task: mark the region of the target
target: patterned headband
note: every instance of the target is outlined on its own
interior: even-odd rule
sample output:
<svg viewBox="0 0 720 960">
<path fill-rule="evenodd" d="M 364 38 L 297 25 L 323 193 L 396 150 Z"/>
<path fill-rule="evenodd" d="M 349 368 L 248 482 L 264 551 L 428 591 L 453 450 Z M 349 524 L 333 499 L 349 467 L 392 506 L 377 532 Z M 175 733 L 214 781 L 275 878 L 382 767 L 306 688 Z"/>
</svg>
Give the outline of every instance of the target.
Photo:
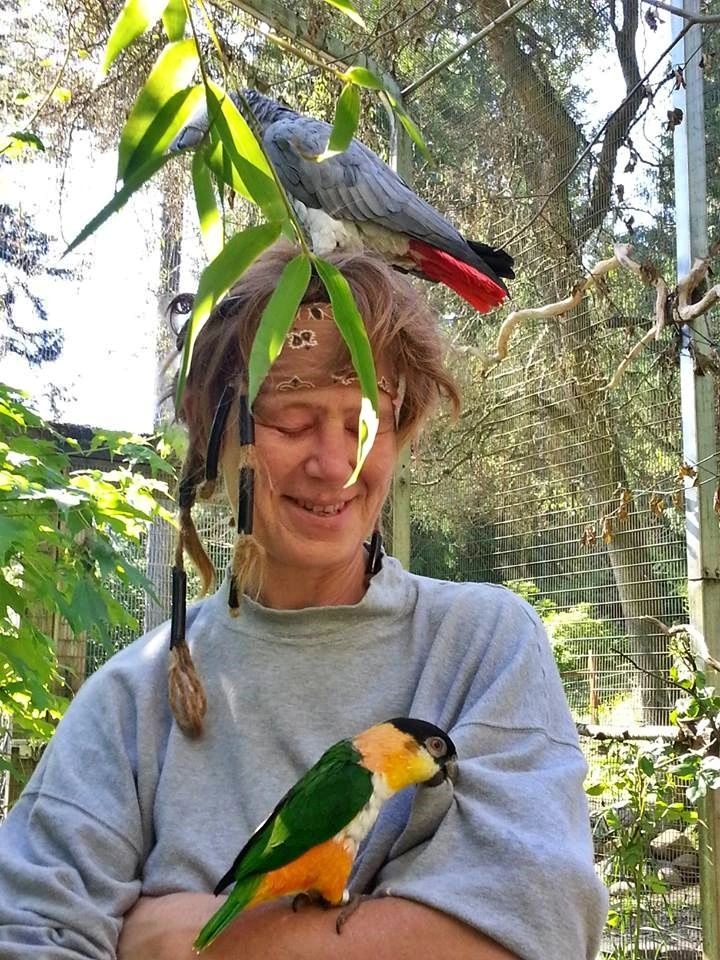
<svg viewBox="0 0 720 960">
<path fill-rule="evenodd" d="M 348 349 L 336 324 L 329 304 L 317 302 L 301 305 L 281 351 L 271 368 L 260 390 L 284 392 L 339 385 L 353 385 L 359 382 L 352 365 Z M 391 362 L 386 357 L 375 357 L 375 361 L 378 387 L 391 397 L 397 422 L 405 393 L 404 377 L 398 375 Z"/>
</svg>

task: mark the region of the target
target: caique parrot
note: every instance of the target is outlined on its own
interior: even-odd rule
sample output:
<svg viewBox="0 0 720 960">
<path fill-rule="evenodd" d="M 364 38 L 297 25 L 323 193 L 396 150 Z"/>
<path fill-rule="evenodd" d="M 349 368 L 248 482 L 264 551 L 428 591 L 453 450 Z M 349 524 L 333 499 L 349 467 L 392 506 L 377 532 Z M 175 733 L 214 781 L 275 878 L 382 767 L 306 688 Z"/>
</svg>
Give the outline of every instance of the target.
<svg viewBox="0 0 720 960">
<path fill-rule="evenodd" d="M 513 278 L 513 258 L 504 250 L 464 238 L 436 209 L 423 200 L 377 155 L 354 138 L 346 152 L 318 162 L 314 159 L 324 152 L 332 129 L 330 124 L 301 114 L 253 89 L 243 91 L 261 128 L 264 146 L 318 255 L 336 249 L 371 249 L 397 268 L 449 287 L 482 313 L 500 304 L 509 293 L 501 278 Z M 207 113 L 202 111 L 180 132 L 171 149 L 175 150 L 196 145 L 207 130 Z"/>
<path fill-rule="evenodd" d="M 448 777 L 453 781 L 457 772 L 456 750 L 450 737 L 436 725 L 415 718 L 396 718 L 374 726 L 351 739 L 342 740 L 329 748 L 280 801 L 271 814 L 249 839 L 215 889 L 216 896 L 234 881 L 235 885 L 225 902 L 200 931 L 193 946 L 199 951 L 208 946 L 245 909 L 285 895 L 305 895 L 312 901 L 337 906 L 348 903 L 347 881 L 360 844 L 372 826 L 384 801 L 401 789 L 416 784 L 437 785 Z M 340 913 L 337 923 L 338 933 L 346 917 Z"/>
</svg>

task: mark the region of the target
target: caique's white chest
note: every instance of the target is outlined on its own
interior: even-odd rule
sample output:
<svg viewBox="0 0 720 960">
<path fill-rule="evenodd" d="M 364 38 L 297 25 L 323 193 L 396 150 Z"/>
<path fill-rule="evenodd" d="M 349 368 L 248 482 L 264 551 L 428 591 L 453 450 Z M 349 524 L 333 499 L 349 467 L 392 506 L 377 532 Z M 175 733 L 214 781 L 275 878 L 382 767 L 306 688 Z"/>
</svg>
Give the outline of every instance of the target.
<svg viewBox="0 0 720 960">
<path fill-rule="evenodd" d="M 395 792 L 388 787 L 385 777 L 375 772 L 372 777 L 373 791 L 368 801 L 348 825 L 339 833 L 338 838 L 345 845 L 347 850 L 354 857 L 360 844 L 375 823 L 383 803 Z"/>
</svg>

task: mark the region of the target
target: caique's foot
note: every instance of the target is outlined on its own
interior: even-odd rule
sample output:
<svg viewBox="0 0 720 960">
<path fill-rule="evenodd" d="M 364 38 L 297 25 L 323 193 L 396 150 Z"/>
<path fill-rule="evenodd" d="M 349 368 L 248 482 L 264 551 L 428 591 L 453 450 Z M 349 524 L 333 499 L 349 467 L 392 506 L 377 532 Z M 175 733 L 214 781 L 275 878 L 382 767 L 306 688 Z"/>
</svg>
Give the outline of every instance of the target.
<svg viewBox="0 0 720 960">
<path fill-rule="evenodd" d="M 336 931 L 340 935 L 343 927 L 358 908 L 362 901 L 370 898 L 364 895 L 357 894 L 350 897 L 347 903 L 341 910 L 336 919 Z"/>
<path fill-rule="evenodd" d="M 332 905 L 323 896 L 316 891 L 304 891 L 299 893 L 294 897 L 291 905 L 293 912 L 297 912 L 302 905 L 315 905 L 327 908 Z"/>
</svg>

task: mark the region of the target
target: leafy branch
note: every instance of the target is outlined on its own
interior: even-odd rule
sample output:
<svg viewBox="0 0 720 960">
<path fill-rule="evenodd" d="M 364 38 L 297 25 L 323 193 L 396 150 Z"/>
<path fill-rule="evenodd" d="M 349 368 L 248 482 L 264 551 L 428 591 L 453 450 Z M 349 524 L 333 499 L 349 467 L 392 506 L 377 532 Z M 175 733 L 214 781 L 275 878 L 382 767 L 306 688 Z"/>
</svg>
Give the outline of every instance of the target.
<svg viewBox="0 0 720 960">
<path fill-rule="evenodd" d="M 229 291 L 252 262 L 284 234 L 301 248 L 298 262 L 282 274 L 269 308 L 263 313 L 251 357 L 248 388 L 252 400 L 277 354 L 308 284 L 313 268 L 325 283 L 336 323 L 348 347 L 362 393 L 358 433 L 359 440 L 357 466 L 348 484 L 354 481 L 371 448 L 378 428 L 378 392 L 373 358 L 367 334 L 348 284 L 332 266 L 310 250 L 303 228 L 266 150 L 248 100 L 242 92 L 228 93 L 227 84 L 230 68 L 203 0 L 195 0 L 212 42 L 218 69 L 202 52 L 192 0 L 127 0 L 111 29 L 100 73 L 104 77 L 125 50 L 162 20 L 167 40 L 138 96 L 120 136 L 116 190 L 110 201 L 77 235 L 66 252 L 78 247 L 172 159 L 192 152 L 192 181 L 203 244 L 211 259 L 201 275 L 184 342 L 175 401 L 180 406 L 196 338 L 218 301 Z M 327 146 L 315 159 L 318 164 L 347 150 L 359 123 L 362 88 L 376 92 L 391 108 L 420 149 L 426 149 L 419 131 L 396 97 L 370 69 L 353 65 L 344 72 L 328 68 L 343 84 Z M 219 198 L 228 189 L 259 207 L 265 223 L 237 232 L 226 240 Z M 205 106 L 208 127 L 195 144 L 174 146 L 183 130 Z M 325 0 L 357 23 L 365 25 L 350 0 Z M 216 72 L 223 78 L 219 84 L 212 78 Z M 199 70 L 200 82 L 193 82 Z"/>
<path fill-rule="evenodd" d="M 77 443 L 59 435 L 29 408 L 22 394 L 0 383 L 0 711 L 10 716 L 16 732 L 43 740 L 51 735 L 54 723 L 66 707 L 52 626 L 54 618 L 60 615 L 76 636 L 86 635 L 108 646 L 117 628 L 137 629 L 136 621 L 115 597 L 118 590 L 154 590 L 141 571 L 126 557 L 128 541 L 137 542 L 154 517 L 173 520 L 158 500 L 168 496 L 167 482 L 143 475 L 124 461 L 144 465 L 153 475 L 162 472 L 173 475 L 170 467 L 143 438 L 105 435 L 94 442 L 94 447 L 106 446 L 119 461 L 111 471 L 73 470 L 68 451 L 79 450 Z"/>
</svg>

